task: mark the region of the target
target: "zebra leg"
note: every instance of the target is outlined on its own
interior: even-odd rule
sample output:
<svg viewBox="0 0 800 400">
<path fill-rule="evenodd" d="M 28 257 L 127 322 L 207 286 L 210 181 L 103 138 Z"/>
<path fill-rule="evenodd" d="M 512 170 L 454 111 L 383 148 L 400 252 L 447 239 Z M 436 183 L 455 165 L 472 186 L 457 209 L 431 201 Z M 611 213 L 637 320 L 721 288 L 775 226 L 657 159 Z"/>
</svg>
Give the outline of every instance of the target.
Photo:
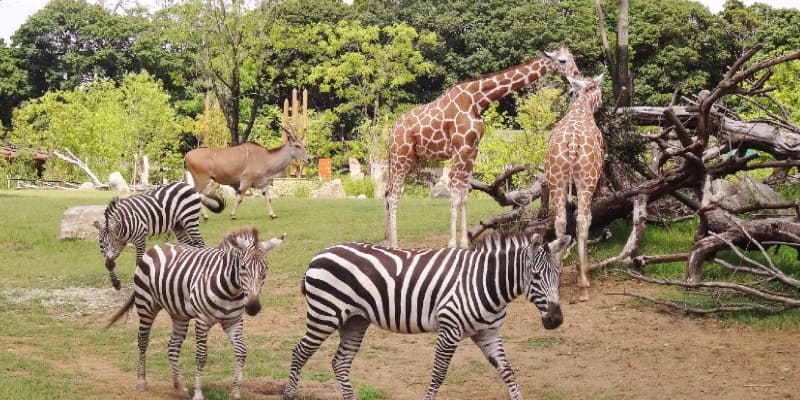
<svg viewBox="0 0 800 400">
<path fill-rule="evenodd" d="M 425 400 L 434 400 L 438 391 L 442 384 L 445 378 L 453 355 L 458 345 L 460 337 L 453 330 L 445 329 L 441 329 L 438 334 L 435 353 L 435 357 L 430 386 L 426 393 Z"/>
<path fill-rule="evenodd" d="M 350 380 L 350 371 L 353 360 L 359 349 L 370 323 L 367 319 L 360 317 L 353 317 L 346 322 L 339 330 L 340 334 L 340 343 L 336 353 L 332 360 L 332 367 L 344 399 L 351 400 L 355 398 Z"/>
<path fill-rule="evenodd" d="M 336 330 L 336 326 L 325 325 L 325 327 L 330 327 L 330 330 L 320 331 L 318 325 L 314 325 L 314 330 L 309 324 L 305 334 L 292 351 L 292 359 L 287 383 L 283 393 L 283 400 L 290 400 L 294 399 L 297 387 L 300 371 L 307 361 L 319 348 L 324 341 Z"/>
<path fill-rule="evenodd" d="M 148 346 L 151 326 L 152 322 L 146 322 L 140 318 L 139 330 L 137 335 L 139 352 L 139 358 L 137 368 L 137 382 L 136 386 L 137 390 L 144 391 L 147 389 L 146 380 L 146 353 Z"/>
<path fill-rule="evenodd" d="M 223 329 L 227 334 L 233 346 L 236 359 L 235 373 L 229 397 L 237 400 L 241 398 L 241 393 L 240 393 L 243 377 L 243 373 L 246 357 L 246 346 L 243 337 L 243 321 L 240 317 L 239 319 L 224 323 L 223 324 Z"/>
<path fill-rule="evenodd" d="M 184 382 L 179 363 L 179 359 L 181 347 L 185 339 L 189 325 L 189 320 L 173 318 L 173 330 L 168 345 L 168 357 L 170 364 L 173 377 L 173 388 L 178 391 L 181 396 L 188 397 L 188 391 L 184 383 Z"/>
<path fill-rule="evenodd" d="M 203 372 L 207 359 L 207 338 L 211 325 L 200 319 L 197 319 L 195 324 L 196 340 L 196 370 L 194 382 L 194 393 L 193 400 L 203 400 L 204 398 L 202 391 L 201 381 Z"/>
<path fill-rule="evenodd" d="M 478 346 L 482 351 L 487 360 L 496 368 L 505 384 L 509 393 L 510 400 L 521 400 L 521 395 L 512 369 L 506 357 L 502 341 L 497 330 L 490 330 L 473 335 L 471 338 Z"/>
</svg>

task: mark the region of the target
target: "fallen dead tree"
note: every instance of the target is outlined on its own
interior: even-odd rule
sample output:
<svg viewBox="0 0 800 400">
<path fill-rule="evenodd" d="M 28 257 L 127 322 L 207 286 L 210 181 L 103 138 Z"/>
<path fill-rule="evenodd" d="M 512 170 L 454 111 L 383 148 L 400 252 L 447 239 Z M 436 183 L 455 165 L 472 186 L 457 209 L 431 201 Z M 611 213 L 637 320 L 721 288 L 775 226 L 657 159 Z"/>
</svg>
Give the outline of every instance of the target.
<svg viewBox="0 0 800 400">
<path fill-rule="evenodd" d="M 800 129 L 779 116 L 750 121 L 741 121 L 735 113 L 715 103 L 726 96 L 756 97 L 770 90 L 767 84 L 771 68 L 779 63 L 800 59 L 800 50 L 746 67 L 746 63 L 761 49 L 758 45 L 736 61 L 724 78 L 711 90 L 699 93 L 696 100 L 687 105 L 664 107 L 635 107 L 609 112 L 599 118 L 611 155 L 606 161 L 603 182 L 596 192 L 592 204 L 592 230 L 602 228 L 617 220 L 630 218 L 632 229 L 625 245 L 619 254 L 591 266 L 596 268 L 614 263 L 641 269 L 656 263 L 686 261 L 686 285 L 701 285 L 703 262 L 714 260 L 717 252 L 732 247 L 753 250 L 756 243 L 774 243 L 800 249 L 800 220 L 795 202 L 758 201 L 736 208 L 722 206 L 712 201 L 713 193 L 705 188 L 706 184 L 744 171 L 768 168 L 775 169 L 772 178 L 785 179 L 791 170 L 800 166 Z M 668 225 L 670 216 L 676 219 L 696 218 L 698 223 L 692 248 L 677 254 L 639 254 L 647 224 L 657 221 Z M 516 224 L 546 235 L 552 234 L 552 221 L 545 209 L 529 220 L 519 204 L 513 203 L 511 210 L 483 221 L 469 232 L 477 234 L 486 229 Z M 501 203 L 507 195 L 498 184 L 477 184 L 473 181 L 473 189 L 486 191 Z M 794 208 L 794 215 L 786 217 L 765 217 L 767 209 Z M 530 202 L 540 197 L 545 205 L 547 189 L 526 190 Z M 633 128 L 643 126 L 656 126 L 657 132 L 642 134 Z M 614 157 L 617 146 L 634 146 L 617 151 L 623 157 Z M 644 160 L 642 154 L 652 155 Z M 664 203 L 673 208 L 665 209 Z"/>
</svg>

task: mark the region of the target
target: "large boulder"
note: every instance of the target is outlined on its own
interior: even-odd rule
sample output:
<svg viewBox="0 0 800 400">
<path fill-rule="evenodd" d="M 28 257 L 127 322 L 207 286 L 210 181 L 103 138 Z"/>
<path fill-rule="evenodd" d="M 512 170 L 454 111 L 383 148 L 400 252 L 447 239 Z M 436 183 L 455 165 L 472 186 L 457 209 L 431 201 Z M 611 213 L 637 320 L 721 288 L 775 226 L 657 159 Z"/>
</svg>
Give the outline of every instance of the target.
<svg viewBox="0 0 800 400">
<path fill-rule="evenodd" d="M 127 192 L 131 191 L 123 176 L 119 172 L 115 171 L 110 174 L 108 181 L 109 189 L 113 191 Z"/>
<path fill-rule="evenodd" d="M 335 179 L 325 183 L 318 189 L 311 191 L 311 198 L 321 198 L 342 199 L 347 197 L 346 193 L 343 186 L 341 179 Z"/>
<path fill-rule="evenodd" d="M 105 205 L 93 205 L 89 206 L 79 206 L 71 207 L 64 212 L 60 226 L 56 236 L 58 240 L 69 239 L 98 240 L 98 231 L 94 224 L 95 220 L 102 224 L 106 221 L 104 214 L 106 207 Z"/>
<path fill-rule="evenodd" d="M 724 207 L 731 210 L 739 209 L 759 204 L 772 204 L 780 201 L 780 195 L 767 185 L 756 180 L 746 174 L 737 184 L 733 184 L 723 179 L 717 179 L 712 182 L 712 191 L 717 202 Z"/>
</svg>

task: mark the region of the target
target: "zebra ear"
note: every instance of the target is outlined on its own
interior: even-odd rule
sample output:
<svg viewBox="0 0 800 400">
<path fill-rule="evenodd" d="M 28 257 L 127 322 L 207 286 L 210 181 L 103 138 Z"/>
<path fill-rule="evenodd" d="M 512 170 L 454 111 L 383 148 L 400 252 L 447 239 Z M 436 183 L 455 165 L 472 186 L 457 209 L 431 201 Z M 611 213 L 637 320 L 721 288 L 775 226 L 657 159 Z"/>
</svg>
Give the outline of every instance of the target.
<svg viewBox="0 0 800 400">
<path fill-rule="evenodd" d="M 572 237 L 569 235 L 565 235 L 558 239 L 554 240 L 548 243 L 548 246 L 550 250 L 551 254 L 557 254 L 562 252 L 569 244 L 572 240 Z"/>
<path fill-rule="evenodd" d="M 282 244 L 282 243 L 286 236 L 286 233 L 284 233 L 279 237 L 273 238 L 268 241 L 260 242 L 260 246 L 262 250 L 266 252 L 275 248 Z"/>
<path fill-rule="evenodd" d="M 99 221 L 95 220 L 94 222 L 93 220 L 93 225 L 99 230 L 97 231 L 102 231 L 103 227 L 103 226 Z"/>
</svg>

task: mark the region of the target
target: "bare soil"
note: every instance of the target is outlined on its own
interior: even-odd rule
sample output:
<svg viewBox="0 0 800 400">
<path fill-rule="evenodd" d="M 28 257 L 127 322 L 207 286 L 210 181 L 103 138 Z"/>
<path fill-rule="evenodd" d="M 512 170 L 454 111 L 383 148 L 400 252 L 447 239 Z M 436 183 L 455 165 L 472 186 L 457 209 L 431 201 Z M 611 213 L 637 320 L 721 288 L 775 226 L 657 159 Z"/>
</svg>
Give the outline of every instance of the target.
<svg viewBox="0 0 800 400">
<path fill-rule="evenodd" d="M 522 393 L 526 398 L 577 399 L 800 399 L 800 382 L 796 379 L 800 366 L 795 331 L 764 331 L 736 324 L 724 325 L 714 320 L 692 318 L 666 313 L 651 307 L 635 306 L 629 297 L 614 294 L 629 288 L 644 293 L 652 292 L 654 288 L 627 281 L 606 280 L 593 282 L 591 301 L 582 303 L 570 301 L 576 295 L 571 287 L 562 288 L 564 324 L 553 332 L 544 330 L 534 306 L 521 299 L 512 303 L 503 334 L 507 354 L 514 368 Z M 423 397 L 429 381 L 433 360 L 434 334 L 398 335 L 371 328 L 354 363 L 352 379 L 384 392 L 390 399 L 418 399 Z M 467 340 L 458 348 L 439 399 L 507 399 L 502 381 L 474 344 Z M 119 399 L 177 399 L 170 380 L 148 376 L 148 392 L 135 392 L 135 365 L 122 371 L 113 358 L 95 354 L 85 354 L 69 366 L 72 371 L 77 368 L 109 390 L 102 398 Z M 296 303 L 296 313 L 279 312 L 266 306 L 258 316 L 247 320 L 245 332 L 267 333 L 276 340 L 295 342 L 304 330 L 304 305 L 300 298 Z M 329 362 L 339 338 L 332 337 L 303 369 L 298 397 L 327 400 L 341 398 L 333 380 L 312 381 L 308 375 L 332 376 Z M 253 399 L 278 399 L 284 382 L 267 378 L 246 378 L 242 396 Z M 205 388 L 227 389 L 231 379 L 219 381 L 204 379 Z M 289 286 L 272 288 L 272 293 L 298 290 Z M 154 338 L 157 347 L 164 345 L 167 338 Z M 124 322 L 135 330 L 135 316 Z M 193 354 L 184 346 L 183 357 L 193 358 Z M 167 315 L 159 315 L 159 323 L 168 324 Z M 191 386 L 191 371 L 186 371 L 187 383 Z M 221 367 L 208 364 L 207 370 Z M 23 347 L 18 352 L 28 353 Z"/>
</svg>

